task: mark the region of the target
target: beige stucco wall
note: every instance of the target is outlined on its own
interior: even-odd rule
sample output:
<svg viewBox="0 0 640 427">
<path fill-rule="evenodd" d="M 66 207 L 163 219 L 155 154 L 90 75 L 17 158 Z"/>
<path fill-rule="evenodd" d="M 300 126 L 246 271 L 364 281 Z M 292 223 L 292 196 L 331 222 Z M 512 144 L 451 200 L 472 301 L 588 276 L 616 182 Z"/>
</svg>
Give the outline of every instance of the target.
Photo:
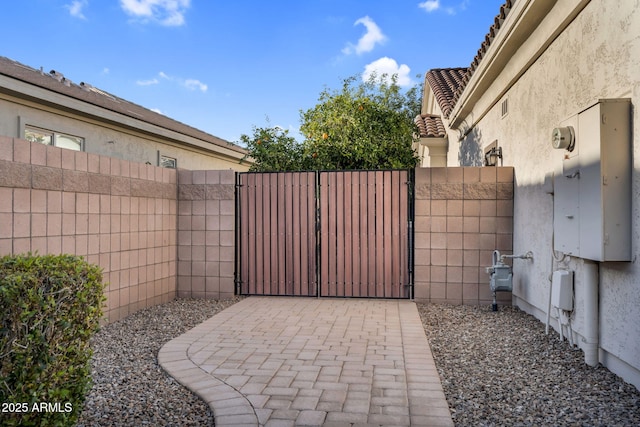
<svg viewBox="0 0 640 427">
<path fill-rule="evenodd" d="M 420 160 L 418 166 L 424 168 L 438 166 L 457 166 L 462 164 L 458 162 L 458 152 L 459 144 L 457 143 L 459 136 L 458 132 L 445 125 L 447 133 L 447 144 L 446 149 L 447 157 L 442 164 L 435 164 L 431 161 L 429 149 L 425 144 L 416 144 L 416 150 Z M 431 87 L 425 79 L 423 94 L 423 100 L 421 110 L 421 114 L 426 114 L 440 116 L 444 123 L 448 123 L 438 103 Z M 479 164 L 473 166 L 481 166 Z"/>
<path fill-rule="evenodd" d="M 189 145 L 121 126 L 106 120 L 100 121 L 38 103 L 27 101 L 6 95 L 0 93 L 0 135 L 20 138 L 24 138 L 24 126 L 28 125 L 85 138 L 85 151 L 89 153 L 108 156 L 141 163 L 148 163 L 158 166 L 158 153 L 177 159 L 178 168 L 194 170 L 199 169 L 209 169 L 247 171 L 249 166 L 246 162 L 240 163 L 241 153 L 235 152 L 209 144 L 214 150 L 227 151 L 236 158 Z"/>
<path fill-rule="evenodd" d="M 514 261 L 514 304 L 545 321 L 550 285 L 549 276 L 559 265 L 552 257 L 553 213 L 554 199 L 544 181 L 562 161 L 563 151 L 551 149 L 551 132 L 560 122 L 602 98 L 630 98 L 632 103 L 632 151 L 633 161 L 632 194 L 632 262 L 600 263 L 600 281 L 599 294 L 600 361 L 628 381 L 640 387 L 640 280 L 637 258 L 640 242 L 640 205 L 637 200 L 640 190 L 640 114 L 636 106 L 640 101 L 640 8 L 637 1 L 618 2 L 614 8 L 607 0 L 580 1 L 568 0 L 556 4 L 488 88 L 469 114 L 464 115 L 462 125 L 473 124 L 473 129 L 461 144 L 450 148 L 449 164 L 474 164 L 472 155 L 495 140 L 503 147 L 504 165 L 515 166 L 514 219 L 514 253 L 533 251 L 534 263 Z M 573 323 L 577 343 L 581 345 L 585 330 L 585 320 L 582 259 L 572 258 L 566 266 L 575 272 L 575 309 Z M 526 64 L 525 55 L 535 60 L 520 77 L 513 66 Z M 501 118 L 501 102 L 506 96 L 509 101 L 509 113 Z M 568 12 L 580 12 L 569 24 Z M 556 36 L 557 27 L 564 27 L 563 20 L 569 25 Z"/>
</svg>

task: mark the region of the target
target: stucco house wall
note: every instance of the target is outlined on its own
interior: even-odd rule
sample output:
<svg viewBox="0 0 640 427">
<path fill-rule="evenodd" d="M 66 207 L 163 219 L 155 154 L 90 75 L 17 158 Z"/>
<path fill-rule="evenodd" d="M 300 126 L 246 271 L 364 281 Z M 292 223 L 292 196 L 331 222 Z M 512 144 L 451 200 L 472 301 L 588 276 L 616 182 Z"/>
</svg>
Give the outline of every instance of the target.
<svg viewBox="0 0 640 427">
<path fill-rule="evenodd" d="M 85 152 L 101 155 L 158 166 L 158 155 L 162 154 L 177 159 L 178 168 L 184 169 L 232 169 L 245 170 L 249 165 L 241 165 L 239 160 L 214 154 L 205 150 L 186 146 L 149 134 L 86 118 L 67 112 L 58 111 L 38 105 L 24 105 L 15 100 L 0 99 L 0 135 L 24 139 L 24 126 L 29 125 L 85 138 Z"/>
<path fill-rule="evenodd" d="M 191 170 L 210 169 L 247 171 L 251 163 L 242 160 L 246 153 L 244 149 L 221 139 L 83 83 L 77 84 L 65 79 L 62 74 L 53 71 L 49 73 L 36 70 L 7 58 L 0 57 L 0 135 L 10 137 L 25 139 L 25 127 L 28 126 L 84 138 L 84 152 L 159 166 L 160 155 L 176 159 L 178 168 Z"/>
<path fill-rule="evenodd" d="M 465 151 L 483 153 L 487 146 L 495 141 L 503 150 L 503 165 L 513 166 L 515 171 L 514 196 L 514 253 L 534 252 L 534 263 L 514 261 L 513 304 L 545 322 L 548 309 L 551 273 L 561 267 L 575 271 L 575 297 L 572 321 L 575 343 L 584 349 L 586 312 L 585 301 L 585 261 L 574 256 L 561 263 L 552 251 L 554 234 L 553 221 L 554 201 L 552 176 L 561 166 L 564 152 L 551 147 L 551 131 L 568 118 L 602 99 L 629 98 L 631 102 L 632 190 L 632 256 L 629 262 L 599 262 L 599 361 L 627 381 L 640 388 L 640 272 L 637 259 L 640 242 L 640 205 L 637 200 L 640 190 L 640 115 L 637 106 L 640 101 L 640 9 L 637 2 L 618 2 L 614 7 L 605 0 L 564 0 L 560 2 L 537 0 L 516 1 L 501 30 L 493 41 L 483 61 L 467 84 L 448 122 L 449 126 L 467 136 L 455 147 L 450 147 L 448 165 L 474 165 L 475 158 L 462 155 Z M 503 115 L 503 103 L 507 99 L 508 112 Z M 557 329 L 557 322 L 553 317 L 550 324 Z"/>
</svg>

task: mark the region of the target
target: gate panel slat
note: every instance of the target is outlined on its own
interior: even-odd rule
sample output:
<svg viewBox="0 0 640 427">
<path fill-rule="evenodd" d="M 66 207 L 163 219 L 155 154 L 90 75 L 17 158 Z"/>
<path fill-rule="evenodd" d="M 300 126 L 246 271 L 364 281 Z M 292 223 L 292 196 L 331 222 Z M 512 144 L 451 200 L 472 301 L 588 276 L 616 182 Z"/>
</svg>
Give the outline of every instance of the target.
<svg viewBox="0 0 640 427">
<path fill-rule="evenodd" d="M 400 279 L 400 264 L 401 264 L 399 247 L 401 242 L 400 237 L 400 219 L 398 215 L 399 210 L 400 180 L 400 171 L 392 171 L 391 176 L 391 233 L 392 237 L 391 242 L 391 287 L 389 296 L 393 298 L 398 298 L 400 295 L 401 284 Z"/>
<path fill-rule="evenodd" d="M 315 218 L 315 174 L 311 173 L 305 173 L 300 175 L 301 190 L 300 197 L 300 217 L 301 223 L 300 244 L 300 274 L 301 278 L 300 295 L 316 295 L 316 265 L 315 261 L 316 247 Z"/>
<path fill-rule="evenodd" d="M 312 185 L 311 179 L 315 176 L 307 173 L 301 175 L 301 212 L 300 216 L 302 222 L 300 240 L 300 253 L 301 267 L 300 271 L 301 279 L 301 287 L 300 289 L 301 295 L 316 295 L 316 291 L 311 289 L 312 282 L 316 275 L 315 263 L 311 263 L 310 254 L 313 254 L 315 261 L 316 246 L 315 221 L 316 211 L 310 206 L 315 200 L 315 190 L 315 180 Z M 310 195 L 313 196 L 310 201 Z M 313 272 L 313 276 L 309 273 Z"/>
<path fill-rule="evenodd" d="M 367 295 L 375 296 L 376 284 L 376 263 L 370 261 L 376 259 L 376 193 L 376 172 L 367 172 L 368 180 L 368 189 L 367 193 L 369 206 L 368 207 L 368 230 L 367 237 L 368 243 L 367 272 L 368 279 L 367 284 Z"/>
<path fill-rule="evenodd" d="M 337 174 L 336 195 L 336 208 L 334 213 L 336 218 L 336 292 L 335 296 L 345 296 L 346 279 L 345 274 L 345 242 L 346 238 L 345 231 L 345 216 L 344 214 L 346 210 L 345 201 L 345 192 L 346 188 L 345 181 L 348 172 L 340 172 Z"/>
<path fill-rule="evenodd" d="M 320 200 L 324 201 L 320 205 L 320 217 L 321 243 L 320 251 L 321 265 L 320 269 L 321 291 L 321 295 L 329 295 L 329 257 L 330 234 L 329 219 L 329 174 L 320 174 Z"/>
<path fill-rule="evenodd" d="M 352 194 L 350 199 L 351 209 L 351 219 L 350 232 L 352 237 L 350 255 L 350 264 L 352 267 L 352 289 L 353 295 L 361 295 L 360 286 L 360 265 L 361 263 L 360 256 L 360 181 L 361 173 L 352 173 Z"/>
<path fill-rule="evenodd" d="M 343 185 L 344 193 L 343 201 L 344 207 L 342 211 L 344 220 L 344 234 L 343 232 L 344 242 L 341 246 L 344 248 L 343 253 L 344 289 L 344 296 L 353 296 L 353 270 L 351 267 L 353 260 L 353 254 L 351 250 L 351 211 L 353 207 L 352 205 L 351 192 L 351 179 L 355 172 L 345 172 Z"/>
<path fill-rule="evenodd" d="M 279 205 L 284 223 L 283 229 L 285 234 L 282 237 L 283 246 L 282 251 L 283 255 L 282 264 L 282 281 L 285 295 L 293 295 L 293 284 L 291 264 L 293 256 L 292 246 L 293 248 L 293 221 L 292 212 L 293 208 L 292 203 L 292 197 L 295 190 L 293 186 L 292 177 L 292 173 L 287 173 L 283 175 L 284 179 L 279 190 L 282 192 L 281 197 L 283 201 L 282 205 Z"/>
<path fill-rule="evenodd" d="M 260 279 L 265 276 L 265 263 L 268 268 L 269 260 L 265 260 L 265 254 L 268 254 L 264 247 L 264 242 L 268 240 L 270 230 L 269 226 L 264 221 L 270 217 L 264 215 L 264 204 L 267 199 L 265 196 L 264 187 L 265 176 L 258 176 L 256 180 L 256 216 L 254 220 L 256 223 L 255 268 L 255 280 L 256 292 L 261 293 L 265 293 L 264 285 L 264 281 Z"/>
<path fill-rule="evenodd" d="M 269 274 L 264 276 L 269 279 L 264 285 L 264 292 L 268 295 L 278 294 L 279 274 L 278 265 L 279 255 L 278 250 L 280 242 L 280 229 L 278 221 L 278 188 L 277 184 L 278 178 L 277 174 L 269 174 L 265 183 L 267 190 L 268 197 L 265 196 L 264 207 L 269 212 L 267 216 L 269 223 L 268 227 L 269 233 L 267 239 L 264 243 L 265 257 L 265 264 L 264 268 L 268 270 Z"/>
<path fill-rule="evenodd" d="M 329 290 L 329 295 L 338 295 L 337 290 L 337 226 L 336 217 L 338 193 L 338 174 L 331 174 L 329 182 L 328 205 L 329 219 L 329 235 L 328 252 L 329 272 L 328 278 Z"/>
<path fill-rule="evenodd" d="M 291 272 L 292 272 L 291 283 L 292 293 L 295 295 L 300 295 L 300 289 L 302 285 L 301 270 L 301 233 L 303 225 L 301 214 L 301 205 L 300 201 L 301 191 L 301 174 L 292 174 L 292 226 L 292 237 Z"/>
<path fill-rule="evenodd" d="M 363 172 L 360 177 L 360 207 L 361 211 L 360 220 L 360 251 L 361 255 L 360 272 L 360 294 L 368 294 L 368 285 L 369 281 L 367 260 L 369 256 L 369 241 L 368 237 L 369 229 L 369 200 L 368 194 L 369 186 L 369 176 L 368 172 Z"/>
<path fill-rule="evenodd" d="M 386 173 L 384 177 L 384 197 L 383 206 L 385 226 L 384 239 L 384 266 L 385 264 L 383 295 L 385 297 L 390 297 L 392 286 L 392 256 L 393 244 L 392 227 L 393 221 L 391 208 L 393 187 L 392 186 L 391 173 Z"/>
<path fill-rule="evenodd" d="M 375 232 L 376 248 L 375 259 L 378 261 L 375 263 L 376 277 L 375 283 L 380 285 L 375 287 L 373 295 L 381 297 L 384 295 L 385 275 L 385 248 L 384 205 L 385 194 L 384 187 L 384 173 L 380 171 L 375 173 L 376 177 L 375 209 L 376 215 Z"/>
</svg>

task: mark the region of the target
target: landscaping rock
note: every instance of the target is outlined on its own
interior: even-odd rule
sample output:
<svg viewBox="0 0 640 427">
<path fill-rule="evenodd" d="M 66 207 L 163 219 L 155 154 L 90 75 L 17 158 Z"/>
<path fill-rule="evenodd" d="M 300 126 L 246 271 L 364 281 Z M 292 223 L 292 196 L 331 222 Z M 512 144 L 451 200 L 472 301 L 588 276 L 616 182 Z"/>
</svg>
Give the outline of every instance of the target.
<svg viewBox="0 0 640 427">
<path fill-rule="evenodd" d="M 571 347 L 566 340 L 561 342 L 557 333 L 551 329 L 550 335 L 545 335 L 545 324 L 514 307 L 500 307 L 498 312 L 492 312 L 490 306 L 459 306 L 428 304 L 417 304 L 456 427 L 457 426 L 640 426 L 640 391 L 600 365 L 594 368 L 585 364 L 583 351 Z"/>
</svg>

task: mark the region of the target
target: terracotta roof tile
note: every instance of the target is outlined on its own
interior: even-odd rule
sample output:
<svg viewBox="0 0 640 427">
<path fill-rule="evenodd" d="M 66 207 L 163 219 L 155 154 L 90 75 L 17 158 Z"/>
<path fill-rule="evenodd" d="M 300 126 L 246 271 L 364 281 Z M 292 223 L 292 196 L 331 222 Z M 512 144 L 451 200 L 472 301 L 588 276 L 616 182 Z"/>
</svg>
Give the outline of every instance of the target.
<svg viewBox="0 0 640 427">
<path fill-rule="evenodd" d="M 158 113 L 108 93 L 85 83 L 76 84 L 67 79 L 60 73 L 54 70 L 48 73 L 42 70 L 37 70 L 5 57 L 0 56 L 0 75 L 4 75 L 69 97 L 118 113 L 173 131 L 225 148 L 242 153 L 247 153 L 244 149 L 234 144 Z M 13 88 L 5 87 L 4 89 L 10 90 Z"/>
<path fill-rule="evenodd" d="M 454 106 L 454 95 L 458 89 L 463 83 L 463 77 L 468 72 L 468 68 L 447 68 L 443 69 L 433 69 L 427 72 L 426 77 L 428 83 L 433 91 L 439 106 L 445 118 L 448 118 Z"/>
<path fill-rule="evenodd" d="M 452 110 L 462 93 L 467 83 L 479 65 L 501 27 L 508 14 L 517 0 L 506 0 L 504 4 L 500 6 L 500 10 L 488 32 L 471 64 L 467 69 L 466 74 L 462 80 L 463 84 L 459 85 L 455 91 L 452 98 Z"/>
<path fill-rule="evenodd" d="M 444 126 L 440 116 L 430 115 L 426 114 L 422 114 L 417 116 L 414 120 L 419 129 L 421 138 L 442 138 L 446 137 L 446 130 Z"/>
</svg>

